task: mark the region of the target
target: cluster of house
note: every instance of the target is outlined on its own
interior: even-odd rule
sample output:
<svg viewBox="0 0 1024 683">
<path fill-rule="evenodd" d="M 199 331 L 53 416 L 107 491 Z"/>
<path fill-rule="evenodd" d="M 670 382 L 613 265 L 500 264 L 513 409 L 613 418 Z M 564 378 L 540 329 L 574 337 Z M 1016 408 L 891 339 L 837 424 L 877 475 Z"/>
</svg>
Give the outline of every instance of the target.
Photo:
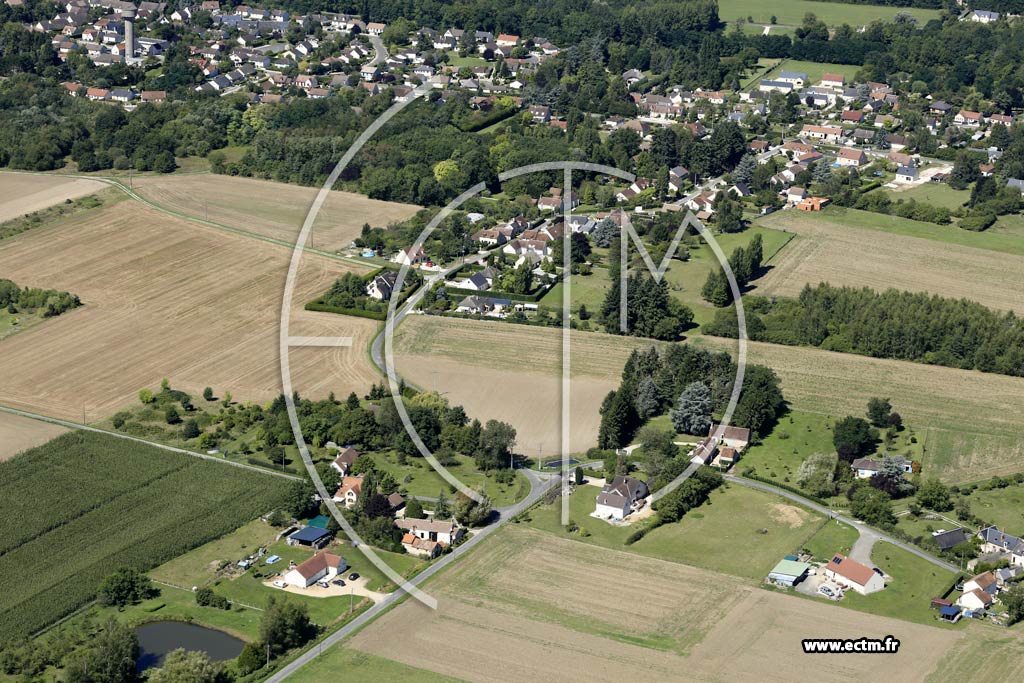
<svg viewBox="0 0 1024 683">
<path fill-rule="evenodd" d="M 251 83 L 260 91 L 248 94 L 253 102 L 283 102 L 291 88 L 301 89 L 308 98 L 323 98 L 344 87 L 363 87 L 373 95 L 390 86 L 397 100 L 408 97 L 416 85 L 426 82 L 443 91 L 442 100 L 456 88 L 484 94 L 473 103 L 483 109 L 493 105 L 496 95 L 513 95 L 524 87 L 526 76 L 560 50 L 548 40 L 482 31 L 468 33 L 456 27 L 440 32 L 425 26 L 411 33 L 412 48 L 375 58 L 375 51 L 354 33 L 380 37 L 388 27 L 383 23 L 362 21 L 358 16 L 327 12 L 298 15 L 282 9 L 269 9 L 239 5 L 226 9 L 214 0 L 179 5 L 145 1 L 137 4 L 123 0 L 68 0 L 52 20 L 38 22 L 28 28 L 52 35 L 52 44 L 62 59 L 74 52 L 83 53 L 98 67 L 118 63 L 141 64 L 150 58 L 161 62 L 170 45 L 167 40 L 135 33 L 134 23 L 142 21 L 148 30 L 166 24 L 188 25 L 203 37 L 199 43 L 191 46 L 190 60 L 202 71 L 205 81 L 194 88 L 199 92 L 219 94 L 234 92 Z M 450 51 L 467 47 L 491 63 L 470 68 L 471 75 L 435 61 L 434 51 Z M 93 97 L 131 105 L 138 100 L 145 101 L 140 92 L 124 89 L 109 97 Z M 353 35 L 349 43 L 326 54 L 320 36 Z M 306 27 L 302 39 L 291 41 L 296 27 Z M 94 21 L 96 7 L 109 11 Z M 24 0 L 5 0 L 10 5 L 22 4 Z M 502 67 L 498 69 L 494 60 L 501 58 Z M 518 107 L 522 98 L 513 98 Z"/>
<path fill-rule="evenodd" d="M 751 433 L 749 429 L 735 426 L 727 426 L 723 428 L 718 425 L 711 424 L 708 435 L 699 442 L 689 455 L 691 463 L 716 466 L 726 470 L 739 460 L 742 452 L 750 443 Z"/>
</svg>

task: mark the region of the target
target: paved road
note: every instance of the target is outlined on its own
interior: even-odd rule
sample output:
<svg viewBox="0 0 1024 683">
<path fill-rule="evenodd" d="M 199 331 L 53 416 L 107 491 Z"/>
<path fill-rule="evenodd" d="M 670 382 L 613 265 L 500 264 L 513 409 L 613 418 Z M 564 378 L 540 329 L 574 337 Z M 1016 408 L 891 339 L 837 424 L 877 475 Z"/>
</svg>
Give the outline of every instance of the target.
<svg viewBox="0 0 1024 683">
<path fill-rule="evenodd" d="M 524 500 L 515 505 L 498 509 L 499 519 L 490 525 L 479 530 L 466 542 L 454 549 L 452 553 L 442 556 L 429 567 L 408 582 L 413 585 L 419 585 L 457 559 L 499 528 L 510 519 L 538 501 L 550 487 L 558 484 L 560 477 L 546 477 L 530 470 L 522 470 L 530 480 L 531 492 Z M 334 633 L 326 637 L 321 643 L 314 646 L 267 679 L 265 683 L 280 683 L 317 657 L 324 647 L 335 645 L 391 607 L 404 597 L 404 591 L 396 590 L 386 598 Z"/>
<path fill-rule="evenodd" d="M 910 544 L 906 543 L 884 533 L 869 527 L 861 522 L 844 515 L 835 512 L 826 507 L 783 489 L 765 483 L 742 478 L 734 475 L 724 475 L 727 481 L 750 487 L 781 496 L 826 515 L 831 519 L 837 519 L 852 526 L 860 532 L 862 536 L 876 537 L 871 543 L 872 547 L 876 541 L 881 540 L 901 548 L 929 562 L 934 565 L 955 573 L 959 573 L 959 568 L 933 556 Z"/>
<path fill-rule="evenodd" d="M 297 481 L 304 481 L 301 477 L 230 460 L 221 457 L 175 447 L 144 439 L 79 423 L 59 419 L 7 407 L 0 405 L 0 411 L 19 416 L 69 428 L 103 434 L 125 440 L 148 445 L 168 451 L 186 455 L 269 475 Z"/>
<path fill-rule="evenodd" d="M 386 61 L 389 56 L 389 54 L 380 37 L 376 35 L 370 35 L 369 37 L 371 44 L 375 51 L 374 57 L 370 60 L 369 64 L 374 65 L 380 64 Z"/>
</svg>

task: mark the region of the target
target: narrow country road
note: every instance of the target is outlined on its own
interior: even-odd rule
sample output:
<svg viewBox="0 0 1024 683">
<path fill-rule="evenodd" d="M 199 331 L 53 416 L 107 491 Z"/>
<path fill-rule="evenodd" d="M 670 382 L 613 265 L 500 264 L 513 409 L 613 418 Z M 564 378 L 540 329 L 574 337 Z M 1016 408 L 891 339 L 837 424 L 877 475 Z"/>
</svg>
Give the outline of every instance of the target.
<svg viewBox="0 0 1024 683">
<path fill-rule="evenodd" d="M 724 478 L 730 482 L 757 489 L 783 497 L 804 506 L 826 515 L 830 519 L 837 519 L 855 528 L 863 538 L 866 534 L 865 546 L 869 541 L 872 547 L 877 540 L 882 540 L 909 552 L 939 567 L 955 573 L 959 573 L 959 568 L 927 553 L 912 545 L 899 540 L 849 517 L 835 512 L 826 507 L 809 500 L 798 495 L 772 485 L 727 474 Z M 875 536 L 874 541 L 870 541 L 871 536 Z M 860 561 L 865 561 L 854 557 Z"/>
</svg>

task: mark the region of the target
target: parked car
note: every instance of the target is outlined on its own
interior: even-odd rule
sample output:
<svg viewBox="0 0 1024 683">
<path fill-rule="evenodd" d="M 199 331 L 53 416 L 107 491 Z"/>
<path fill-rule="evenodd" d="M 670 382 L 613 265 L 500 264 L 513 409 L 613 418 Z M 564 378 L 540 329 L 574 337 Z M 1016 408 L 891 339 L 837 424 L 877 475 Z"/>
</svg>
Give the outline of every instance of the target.
<svg viewBox="0 0 1024 683">
<path fill-rule="evenodd" d="M 829 587 L 825 585 L 819 586 L 818 592 L 830 598 L 835 597 L 834 591 Z"/>
<path fill-rule="evenodd" d="M 286 587 L 286 583 L 282 580 L 278 580 L 273 582 L 273 586 L 279 588 L 284 588 Z"/>
<path fill-rule="evenodd" d="M 359 579 L 360 577 L 359 573 L 353 572 L 347 578 L 351 581 L 355 581 Z"/>
<path fill-rule="evenodd" d="M 327 581 L 318 581 L 317 585 L 322 588 L 329 588 L 329 585 Z"/>
<path fill-rule="evenodd" d="M 342 579 L 335 579 L 332 583 L 337 586 L 341 586 L 342 587 L 346 585 L 345 581 Z"/>
</svg>

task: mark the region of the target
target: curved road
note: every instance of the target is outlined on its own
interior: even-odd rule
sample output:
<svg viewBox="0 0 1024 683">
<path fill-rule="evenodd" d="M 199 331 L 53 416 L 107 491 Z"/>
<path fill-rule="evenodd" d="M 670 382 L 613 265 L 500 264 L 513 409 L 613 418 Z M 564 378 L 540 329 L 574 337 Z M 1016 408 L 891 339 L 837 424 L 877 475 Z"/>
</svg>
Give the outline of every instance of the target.
<svg viewBox="0 0 1024 683">
<path fill-rule="evenodd" d="M 764 483 L 726 474 L 725 479 L 730 482 L 757 489 L 783 497 L 826 515 L 830 519 L 837 519 L 853 527 L 860 533 L 862 537 L 873 538 L 869 544 L 873 546 L 875 541 L 882 540 L 909 552 L 929 562 L 934 565 L 955 573 L 959 573 L 959 568 L 927 553 L 917 547 L 899 540 L 885 533 L 872 528 L 863 523 L 844 515 L 835 512 L 826 507 L 783 489 Z"/>
</svg>

